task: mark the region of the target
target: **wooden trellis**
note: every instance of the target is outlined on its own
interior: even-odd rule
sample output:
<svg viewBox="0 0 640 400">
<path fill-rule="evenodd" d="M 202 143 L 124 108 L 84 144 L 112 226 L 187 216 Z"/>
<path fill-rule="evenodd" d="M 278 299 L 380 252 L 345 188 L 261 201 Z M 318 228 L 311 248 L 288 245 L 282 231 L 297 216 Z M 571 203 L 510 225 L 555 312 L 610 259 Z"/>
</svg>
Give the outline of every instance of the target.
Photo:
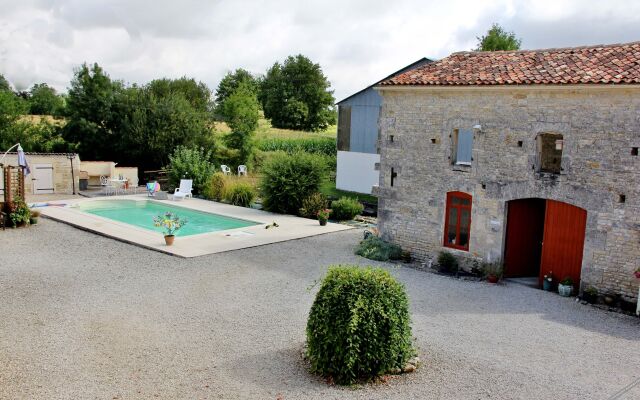
<svg viewBox="0 0 640 400">
<path fill-rule="evenodd" d="M 4 166 L 0 163 L 0 168 L 2 171 L 2 182 L 3 184 L 0 188 L 0 193 L 3 193 L 4 203 L 6 204 L 10 203 L 18 197 L 24 200 L 25 194 L 24 167 L 20 166 L 17 167 L 13 166 Z"/>
</svg>

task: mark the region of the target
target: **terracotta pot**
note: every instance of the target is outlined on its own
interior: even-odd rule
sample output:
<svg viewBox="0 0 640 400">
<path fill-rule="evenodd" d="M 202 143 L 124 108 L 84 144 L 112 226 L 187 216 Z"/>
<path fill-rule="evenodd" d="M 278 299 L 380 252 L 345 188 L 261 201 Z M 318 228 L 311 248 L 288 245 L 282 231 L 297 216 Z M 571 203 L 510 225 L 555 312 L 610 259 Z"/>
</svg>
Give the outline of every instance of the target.
<svg viewBox="0 0 640 400">
<path fill-rule="evenodd" d="M 319 220 L 320 225 L 322 226 L 326 226 L 327 224 L 327 220 Z"/>
<path fill-rule="evenodd" d="M 498 282 L 498 277 L 494 275 L 489 275 L 487 278 L 488 282 L 494 284 Z"/>
<path fill-rule="evenodd" d="M 603 298 L 604 303 L 608 306 L 613 306 L 615 302 L 615 298 L 613 296 L 607 295 Z"/>
<path fill-rule="evenodd" d="M 167 246 L 169 246 L 173 245 L 175 237 L 174 235 L 165 235 L 164 238 Z"/>
</svg>

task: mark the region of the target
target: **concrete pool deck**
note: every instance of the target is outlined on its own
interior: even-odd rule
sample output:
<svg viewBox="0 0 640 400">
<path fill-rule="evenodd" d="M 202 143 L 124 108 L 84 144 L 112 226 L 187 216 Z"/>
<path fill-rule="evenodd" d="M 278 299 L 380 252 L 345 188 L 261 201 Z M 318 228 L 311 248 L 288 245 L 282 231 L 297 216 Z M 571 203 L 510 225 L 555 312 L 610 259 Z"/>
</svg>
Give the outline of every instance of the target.
<svg viewBox="0 0 640 400">
<path fill-rule="evenodd" d="M 173 255 L 188 258 L 280 242 L 351 229 L 353 227 L 329 222 L 326 226 L 320 226 L 318 221 L 289 215 L 278 214 L 199 199 L 186 199 L 181 201 L 165 200 L 155 200 L 144 194 L 139 195 L 113 196 L 102 198 L 88 198 L 52 201 L 48 203 L 53 205 L 38 208 L 43 216 L 86 230 L 135 245 Z M 182 237 L 177 235 L 173 246 L 166 246 L 161 233 L 156 232 L 81 211 L 77 206 L 81 203 L 119 200 L 151 201 L 189 209 L 257 222 L 259 225 Z M 265 228 L 274 222 L 278 223 L 278 227 Z"/>
</svg>

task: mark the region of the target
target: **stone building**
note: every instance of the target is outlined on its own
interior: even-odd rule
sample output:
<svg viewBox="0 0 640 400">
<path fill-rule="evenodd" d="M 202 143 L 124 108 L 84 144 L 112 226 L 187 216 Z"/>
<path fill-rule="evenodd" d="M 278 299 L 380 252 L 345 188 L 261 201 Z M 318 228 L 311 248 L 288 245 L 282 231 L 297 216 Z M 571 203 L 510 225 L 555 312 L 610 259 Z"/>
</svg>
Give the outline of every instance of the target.
<svg viewBox="0 0 640 400">
<path fill-rule="evenodd" d="M 59 153 L 32 153 L 25 153 L 31 172 L 25 179 L 25 192 L 30 195 L 45 194 L 71 194 L 78 191 L 79 187 L 80 158 L 77 154 Z M 18 166 L 18 160 L 17 153 L 8 153 L 6 157 L 3 161 L 4 165 Z M 0 198 L 3 194 L 4 188 L 0 178 Z"/>
<path fill-rule="evenodd" d="M 640 264 L 640 42 L 626 44 L 575 48 L 508 52 L 461 52 L 384 81 L 377 88 L 384 99 L 380 116 L 380 181 L 373 191 L 379 195 L 379 229 L 384 239 L 397 243 L 421 260 L 428 261 L 445 249 L 465 260 L 504 261 L 505 275 L 538 277 L 551 272 L 556 281 L 570 275 L 580 288 L 594 286 L 602 293 L 613 293 L 636 299 L 639 284 L 632 273 Z"/>
</svg>

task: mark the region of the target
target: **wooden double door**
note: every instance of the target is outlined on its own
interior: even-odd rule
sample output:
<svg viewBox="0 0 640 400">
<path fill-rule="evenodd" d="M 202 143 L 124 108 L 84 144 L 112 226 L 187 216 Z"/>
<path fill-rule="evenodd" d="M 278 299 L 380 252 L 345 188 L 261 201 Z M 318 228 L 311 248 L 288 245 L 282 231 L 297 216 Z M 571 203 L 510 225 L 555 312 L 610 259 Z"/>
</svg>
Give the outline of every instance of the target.
<svg viewBox="0 0 640 400">
<path fill-rule="evenodd" d="M 507 226 L 504 261 L 505 267 L 505 277 L 538 277 L 540 284 L 545 274 L 552 273 L 555 282 L 569 276 L 573 279 L 575 288 L 579 286 L 586 227 L 586 210 L 566 203 L 550 200 L 532 198 L 528 199 L 512 200 L 507 203 Z"/>
</svg>

